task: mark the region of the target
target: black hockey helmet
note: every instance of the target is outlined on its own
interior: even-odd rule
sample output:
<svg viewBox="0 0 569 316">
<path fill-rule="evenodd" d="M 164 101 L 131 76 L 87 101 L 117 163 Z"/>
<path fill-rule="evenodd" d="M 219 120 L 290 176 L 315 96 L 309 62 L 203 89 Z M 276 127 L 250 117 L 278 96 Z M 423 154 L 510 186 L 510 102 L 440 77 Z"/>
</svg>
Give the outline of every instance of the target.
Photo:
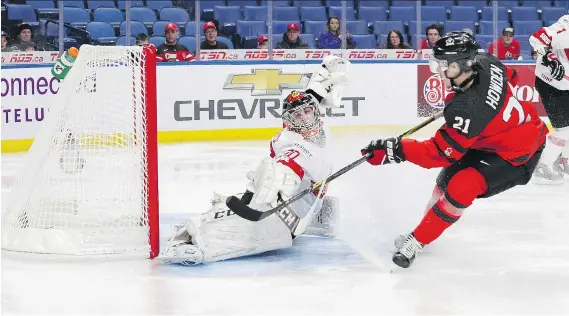
<svg viewBox="0 0 569 316">
<path fill-rule="evenodd" d="M 453 31 L 445 34 L 438 40 L 433 48 L 433 53 L 430 64 L 430 68 L 433 73 L 437 73 L 441 70 L 446 70 L 449 64 L 456 62 L 459 64 L 461 71 L 466 71 L 471 70 L 475 62 L 475 57 L 479 52 L 483 51 L 474 37 L 467 32 L 463 31 Z"/>
<path fill-rule="evenodd" d="M 283 111 L 282 115 L 284 126 L 296 131 L 309 130 L 317 128 L 320 124 L 320 120 L 319 103 L 313 95 L 309 93 L 293 90 L 283 101 Z"/>
</svg>

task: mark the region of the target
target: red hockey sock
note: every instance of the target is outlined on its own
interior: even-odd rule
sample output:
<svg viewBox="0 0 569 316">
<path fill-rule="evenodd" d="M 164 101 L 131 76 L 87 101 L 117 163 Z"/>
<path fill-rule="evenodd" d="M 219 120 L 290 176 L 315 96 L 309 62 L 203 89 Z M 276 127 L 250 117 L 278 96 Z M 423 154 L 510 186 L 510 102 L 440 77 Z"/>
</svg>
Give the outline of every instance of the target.
<svg viewBox="0 0 569 316">
<path fill-rule="evenodd" d="M 470 168 L 466 168 L 455 174 L 448 183 L 446 195 L 441 197 L 427 212 L 420 223 L 416 228 L 413 233 L 416 239 L 423 244 L 428 244 L 436 239 L 449 227 L 459 219 L 463 211 L 466 207 L 470 206 L 476 197 L 487 191 L 487 185 L 485 179 L 476 169 Z"/>
<path fill-rule="evenodd" d="M 461 217 L 459 216 L 454 216 L 445 211 L 443 207 L 441 207 L 442 202 L 440 199 L 433 207 L 429 209 L 418 226 L 416 228 L 413 233 L 417 241 L 425 245 L 430 243 L 436 239 L 449 227 Z"/>
</svg>

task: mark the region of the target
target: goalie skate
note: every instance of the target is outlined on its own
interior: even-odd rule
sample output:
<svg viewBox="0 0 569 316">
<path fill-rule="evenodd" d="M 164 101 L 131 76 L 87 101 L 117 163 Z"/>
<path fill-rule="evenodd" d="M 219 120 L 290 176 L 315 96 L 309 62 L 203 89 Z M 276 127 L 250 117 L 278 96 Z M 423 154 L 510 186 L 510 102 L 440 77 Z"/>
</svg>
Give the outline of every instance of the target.
<svg viewBox="0 0 569 316">
<path fill-rule="evenodd" d="M 204 258 L 203 251 L 199 248 L 198 240 L 194 240 L 197 235 L 198 230 L 192 222 L 189 220 L 182 225 L 175 225 L 175 232 L 168 242 L 167 241 L 166 250 L 157 258 L 164 263 L 188 265 L 194 265 L 202 263 Z"/>
<path fill-rule="evenodd" d="M 539 162 L 533 174 L 532 181 L 533 183 L 543 185 L 559 185 L 563 183 L 563 174 L 560 170 L 556 170 L 556 165 L 559 158 L 554 165 L 555 167 L 551 168 L 543 163 Z"/>
<path fill-rule="evenodd" d="M 169 246 L 165 252 L 159 256 L 159 260 L 164 263 L 174 264 L 189 265 L 196 265 L 202 263 L 204 256 L 202 250 L 195 246 L 187 242 L 179 241 L 179 243 L 175 244 Z"/>
<path fill-rule="evenodd" d="M 395 264 L 403 268 L 408 268 L 412 264 L 416 257 L 418 253 L 420 253 L 423 249 L 423 245 L 415 239 L 414 234 L 407 234 L 405 240 L 397 252 L 393 255 L 392 260 Z"/>
</svg>

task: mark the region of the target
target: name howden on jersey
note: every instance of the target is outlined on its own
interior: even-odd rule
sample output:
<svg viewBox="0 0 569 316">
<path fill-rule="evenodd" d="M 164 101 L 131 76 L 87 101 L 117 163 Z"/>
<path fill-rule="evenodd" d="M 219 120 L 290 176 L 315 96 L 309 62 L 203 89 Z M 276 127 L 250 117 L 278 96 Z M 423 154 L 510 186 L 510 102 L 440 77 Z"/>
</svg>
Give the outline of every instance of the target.
<svg viewBox="0 0 569 316">
<path fill-rule="evenodd" d="M 504 80 L 503 71 L 498 67 L 493 64 L 490 67 L 491 76 L 490 80 L 490 84 L 487 95 L 486 100 L 486 104 L 495 110 L 498 108 L 500 99 L 501 99 L 503 91 Z"/>
<path fill-rule="evenodd" d="M 203 101 L 199 100 L 175 101 L 173 108 L 175 121 L 181 121 L 204 120 L 223 120 L 268 118 L 281 118 L 282 106 L 281 108 L 282 101 L 278 98 L 255 98 L 251 100 L 237 99 L 224 99 Z M 321 109 L 321 116 L 330 117 L 341 117 L 350 116 L 355 117 L 359 116 L 359 107 L 366 98 L 364 97 L 343 97 L 342 108 L 333 108 Z"/>
</svg>

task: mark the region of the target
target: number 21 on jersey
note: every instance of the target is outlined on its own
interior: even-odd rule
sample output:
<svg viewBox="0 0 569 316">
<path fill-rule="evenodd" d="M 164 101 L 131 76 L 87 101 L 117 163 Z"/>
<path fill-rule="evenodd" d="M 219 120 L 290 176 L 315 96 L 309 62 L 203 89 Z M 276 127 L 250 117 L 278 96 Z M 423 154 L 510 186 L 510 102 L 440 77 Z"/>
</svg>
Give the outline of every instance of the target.
<svg viewBox="0 0 569 316">
<path fill-rule="evenodd" d="M 518 114 L 518 124 L 516 125 L 521 125 L 525 120 L 524 110 L 522 106 L 517 99 L 513 97 L 510 97 L 504 110 L 502 116 L 503 121 L 507 123 L 511 119 L 514 109 Z M 464 134 L 468 134 L 468 130 L 470 126 L 471 120 L 469 119 L 465 119 L 459 116 L 455 116 L 455 121 L 452 127 L 458 130 Z"/>
</svg>

